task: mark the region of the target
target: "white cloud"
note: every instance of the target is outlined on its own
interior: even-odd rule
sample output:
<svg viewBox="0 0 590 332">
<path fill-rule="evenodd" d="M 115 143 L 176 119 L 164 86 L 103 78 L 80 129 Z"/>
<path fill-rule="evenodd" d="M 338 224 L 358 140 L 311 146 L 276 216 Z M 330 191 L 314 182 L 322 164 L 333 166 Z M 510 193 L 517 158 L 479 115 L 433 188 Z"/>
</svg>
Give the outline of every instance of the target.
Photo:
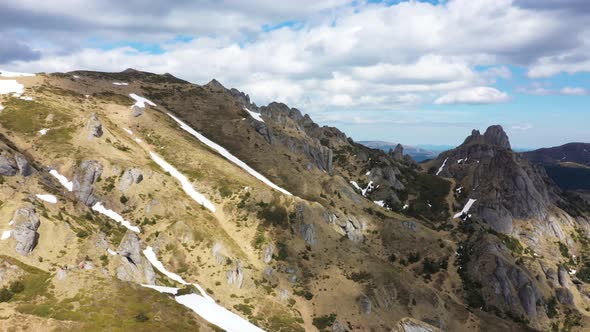
<svg viewBox="0 0 590 332">
<path fill-rule="evenodd" d="M 509 97 L 506 93 L 490 87 L 474 87 L 450 92 L 436 99 L 434 104 L 486 104 L 501 103 L 509 101 Z"/>
<path fill-rule="evenodd" d="M 518 124 L 511 126 L 511 129 L 517 131 L 525 131 L 529 130 L 533 128 L 533 125 L 528 123 L 523 123 L 525 124 Z"/>
<path fill-rule="evenodd" d="M 531 65 L 528 74 L 532 77 L 550 76 L 562 71 L 575 72 L 590 67 L 590 60 L 584 60 L 588 34 L 582 17 L 569 14 L 567 20 L 559 10 L 538 10 L 531 5 L 519 6 L 511 0 L 451 0 L 437 6 L 419 1 L 410 1 L 391 6 L 361 2 L 352 6 L 345 0 L 282 2 L 259 0 L 245 2 L 240 0 L 181 2 L 152 1 L 141 7 L 113 1 L 55 1 L 48 4 L 30 0 L 22 0 L 17 4 L 6 2 L 0 5 L 1 9 L 61 18 L 50 22 L 52 29 L 47 29 L 42 18 L 14 23 L 14 29 L 32 29 L 40 36 L 37 49 L 42 55 L 41 60 L 12 63 L 5 68 L 23 71 L 66 71 L 80 69 L 119 71 L 129 67 L 160 73 L 168 72 L 196 83 L 205 83 L 214 77 L 227 86 L 241 89 L 260 105 L 276 100 L 315 114 L 330 109 L 382 110 L 434 101 L 439 104 L 507 102 L 509 95 L 492 87 L 498 79 L 510 79 L 512 74 L 507 64 Z M 148 41 L 160 43 L 165 54 L 148 54 L 126 46 L 107 50 L 83 47 L 64 50 L 55 46 L 74 35 L 82 40 L 92 37 L 118 41 Z M 262 25 L 272 26 L 286 21 L 297 21 L 297 28 L 285 27 L 265 32 Z M 181 34 L 188 34 L 197 38 L 189 42 L 164 43 Z"/>
<path fill-rule="evenodd" d="M 586 95 L 588 94 L 588 90 L 585 89 L 580 87 L 565 87 L 561 89 L 560 92 L 563 95 L 578 95 L 576 96 L 582 95 Z"/>
</svg>

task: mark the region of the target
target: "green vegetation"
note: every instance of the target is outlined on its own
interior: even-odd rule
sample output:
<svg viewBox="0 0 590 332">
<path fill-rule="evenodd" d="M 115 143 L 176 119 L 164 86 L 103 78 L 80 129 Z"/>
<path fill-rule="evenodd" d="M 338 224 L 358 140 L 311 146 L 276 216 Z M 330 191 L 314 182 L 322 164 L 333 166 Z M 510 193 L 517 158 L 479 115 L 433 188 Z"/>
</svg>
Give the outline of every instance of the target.
<svg viewBox="0 0 590 332">
<path fill-rule="evenodd" d="M 261 209 L 257 212 L 257 217 L 265 222 L 265 224 L 280 227 L 286 227 L 289 221 L 287 210 L 282 206 L 274 202 L 269 204 L 261 202 L 257 204 Z"/>
<path fill-rule="evenodd" d="M 496 231 L 490 228 L 487 231 L 500 239 L 506 246 L 510 251 L 518 255 L 522 255 L 525 251 L 524 247 L 523 246 L 519 240 L 515 238 L 510 236 Z"/>
<path fill-rule="evenodd" d="M 16 98 L 11 98 L 4 104 L 5 110 L 0 115 L 0 123 L 5 128 L 26 135 L 37 135 L 37 132 L 45 127 L 45 120 L 49 114 L 53 114 L 53 122 L 62 125 L 69 123 L 70 119 L 65 113 L 65 110 L 56 109 L 36 101 L 27 101 Z M 63 135 L 63 133 L 52 133 L 53 136 L 49 136 L 50 130 L 45 139 L 52 138 L 56 135 Z"/>
<path fill-rule="evenodd" d="M 448 219 L 450 217 L 446 198 L 451 188 L 451 182 L 430 174 L 415 173 L 415 181 L 410 185 L 413 186 L 407 190 L 417 198 L 410 202 L 408 210 L 404 210 L 406 214 L 416 217 L 423 218 L 433 221 L 439 221 Z M 402 196 L 405 196 L 400 194 L 400 199 L 405 200 Z M 407 197 L 407 193 L 404 195 Z"/>
<path fill-rule="evenodd" d="M 313 318 L 312 324 L 317 327 L 318 331 L 331 331 L 331 327 L 334 323 L 336 320 L 337 315 L 333 313 L 331 314 Z"/>
<path fill-rule="evenodd" d="M 487 310 L 485 300 L 481 292 L 482 286 L 480 282 L 475 280 L 472 280 L 468 273 L 468 264 L 470 260 L 468 244 L 465 241 L 459 244 L 457 251 L 457 259 L 455 263 L 458 267 L 457 271 L 463 282 L 463 286 L 467 303 L 471 308 L 483 308 L 483 310 Z"/>
</svg>

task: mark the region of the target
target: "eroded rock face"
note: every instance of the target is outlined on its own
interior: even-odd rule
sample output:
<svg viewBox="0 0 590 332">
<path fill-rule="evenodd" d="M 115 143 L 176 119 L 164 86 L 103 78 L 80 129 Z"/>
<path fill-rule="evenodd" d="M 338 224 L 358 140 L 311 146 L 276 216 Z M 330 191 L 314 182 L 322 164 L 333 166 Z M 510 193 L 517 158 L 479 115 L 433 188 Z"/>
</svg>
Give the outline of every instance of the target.
<svg viewBox="0 0 590 332">
<path fill-rule="evenodd" d="M 33 172 L 34 170 L 27 159 L 24 155 L 16 151 L 15 155 L 15 159 L 20 175 L 25 177 L 29 176 L 34 173 Z"/>
<path fill-rule="evenodd" d="M 227 272 L 227 283 L 230 285 L 234 285 L 239 288 L 241 288 L 243 284 L 244 278 L 244 274 L 242 264 L 239 260 L 236 260 L 232 269 Z"/>
<path fill-rule="evenodd" d="M 362 314 L 371 314 L 372 310 L 372 302 L 370 298 L 366 295 L 362 294 L 358 299 L 358 302 L 360 310 Z"/>
<path fill-rule="evenodd" d="M 440 176 L 454 178 L 458 186 L 463 187 L 463 193 L 469 197 L 477 200 L 471 211 L 478 219 L 484 221 L 497 231 L 505 233 L 512 233 L 512 219 L 531 219 L 546 220 L 547 212 L 555 199 L 554 188 L 548 184 L 547 177 L 543 170 L 531 164 L 521 156 L 511 151 L 507 135 L 500 126 L 490 126 L 484 135 L 474 130 L 461 146 L 440 155 L 434 164 L 433 172 L 440 168 Z M 467 201 L 467 196 L 461 202 Z"/>
<path fill-rule="evenodd" d="M 103 134 L 102 125 L 96 113 L 92 113 L 88 121 L 87 127 L 88 129 L 88 138 L 91 139 L 97 137 L 97 138 L 102 136 Z"/>
<path fill-rule="evenodd" d="M 117 278 L 124 281 L 134 281 L 140 283 L 155 284 L 156 276 L 151 265 L 147 259 L 143 257 L 141 250 L 141 243 L 139 238 L 135 232 L 128 230 L 122 240 L 116 252 L 121 256 L 121 263 L 117 269 Z"/>
<path fill-rule="evenodd" d="M 119 190 L 124 192 L 128 190 L 133 184 L 137 184 L 141 182 L 143 179 L 143 174 L 142 174 L 140 169 L 136 168 L 127 168 L 121 177 L 119 183 L 119 187 L 118 185 Z"/>
<path fill-rule="evenodd" d="M 102 165 L 98 161 L 92 160 L 84 160 L 77 168 L 74 175 L 73 184 L 73 191 L 78 200 L 79 200 L 88 206 L 92 206 L 98 201 L 94 194 L 94 184 L 100 176 L 102 172 Z"/>
<path fill-rule="evenodd" d="M 6 151 L 2 151 L 1 153 L 0 151 L 0 175 L 5 176 L 12 176 L 16 175 L 17 169 L 17 165 L 12 155 Z"/>
<path fill-rule="evenodd" d="M 311 224 L 312 223 L 307 223 L 306 218 L 306 214 L 309 214 L 308 208 L 304 204 L 297 206 L 296 211 L 296 216 L 299 227 L 299 230 L 301 235 L 305 241 L 307 243 L 311 246 L 315 246 L 317 243 L 317 238 L 315 229 L 315 225 Z"/>
<path fill-rule="evenodd" d="M 21 255 L 26 256 L 30 255 L 37 244 L 39 236 L 37 230 L 40 224 L 40 221 L 33 206 L 26 207 L 20 208 L 15 211 L 12 221 L 12 236 L 16 242 L 15 251 Z"/>
<path fill-rule="evenodd" d="M 273 256 L 274 252 L 274 248 L 272 244 L 269 243 L 264 247 L 262 251 L 263 257 L 263 261 L 268 264 L 269 263 L 272 261 Z"/>
</svg>

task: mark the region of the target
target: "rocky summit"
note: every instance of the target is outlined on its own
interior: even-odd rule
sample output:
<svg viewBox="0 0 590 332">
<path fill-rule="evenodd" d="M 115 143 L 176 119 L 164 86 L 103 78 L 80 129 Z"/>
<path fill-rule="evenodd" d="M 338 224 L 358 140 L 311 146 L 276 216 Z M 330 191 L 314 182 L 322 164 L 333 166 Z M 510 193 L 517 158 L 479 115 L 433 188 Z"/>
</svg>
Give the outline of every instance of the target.
<svg viewBox="0 0 590 332">
<path fill-rule="evenodd" d="M 4 217 L 0 243 L 0 330 L 87 331 L 499 331 L 582 331 L 590 329 L 590 205 L 587 193 L 564 186 L 551 172 L 557 155 L 567 152 L 579 169 L 588 165 L 577 147 L 557 152 L 515 153 L 508 136 L 500 125 L 489 126 L 483 134 L 475 128 L 460 146 L 416 163 L 400 143 L 386 150 L 361 145 L 337 128 L 317 125 L 308 114 L 280 102 L 256 106 L 245 93 L 214 80 L 202 86 L 166 74 L 160 75 L 130 69 L 116 73 L 81 71 L 17 77 L 27 99 L 7 93 L 0 95 L 0 216 Z"/>
</svg>

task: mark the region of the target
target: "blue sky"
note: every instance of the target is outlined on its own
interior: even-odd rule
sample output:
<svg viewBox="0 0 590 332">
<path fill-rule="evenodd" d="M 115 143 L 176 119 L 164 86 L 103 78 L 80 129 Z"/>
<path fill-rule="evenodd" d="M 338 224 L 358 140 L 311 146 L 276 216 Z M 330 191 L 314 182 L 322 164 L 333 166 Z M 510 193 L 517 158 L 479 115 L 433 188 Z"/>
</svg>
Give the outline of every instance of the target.
<svg viewBox="0 0 590 332">
<path fill-rule="evenodd" d="M 308 113 L 320 124 L 335 125 L 357 140 L 375 139 L 414 144 L 459 144 L 473 128 L 484 130 L 490 124 L 503 124 L 514 146 L 532 148 L 557 145 L 573 141 L 590 141 L 586 125 L 589 121 L 590 67 L 590 2 L 583 0 L 531 0 L 357 1 L 341 0 L 278 2 L 269 0 L 171 1 L 152 0 L 141 4 L 111 0 L 89 0 L 82 3 L 63 0 L 44 3 L 32 0 L 0 3 L 0 68 L 18 71 L 69 71 L 78 69 L 120 71 L 129 67 L 159 73 L 169 73 L 198 84 L 204 84 L 213 78 L 247 93 L 259 105 L 279 100 Z"/>
</svg>

